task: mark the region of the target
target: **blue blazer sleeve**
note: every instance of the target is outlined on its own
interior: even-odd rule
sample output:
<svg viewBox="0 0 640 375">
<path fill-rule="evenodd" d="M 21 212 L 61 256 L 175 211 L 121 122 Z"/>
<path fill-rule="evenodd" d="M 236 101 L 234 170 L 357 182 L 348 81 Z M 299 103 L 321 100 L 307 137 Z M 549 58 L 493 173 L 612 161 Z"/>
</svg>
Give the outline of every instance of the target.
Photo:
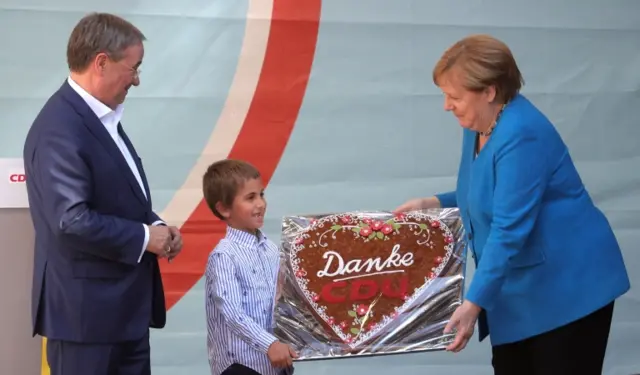
<svg viewBox="0 0 640 375">
<path fill-rule="evenodd" d="M 493 216 L 487 241 L 483 250 L 483 254 L 468 290 L 467 299 L 487 310 L 491 310 L 504 281 L 510 260 L 522 249 L 529 234 L 532 230 L 541 205 L 542 199 L 550 174 L 549 162 L 545 157 L 545 146 L 540 133 L 522 131 L 515 126 L 499 139 L 493 139 L 497 144 L 494 160 L 495 176 L 495 185 L 493 203 Z M 508 131 L 506 127 L 500 130 Z"/>
<path fill-rule="evenodd" d="M 456 208 L 457 204 L 456 191 L 452 191 L 448 192 L 439 194 L 436 194 L 436 198 L 440 201 L 441 208 Z"/>
<path fill-rule="evenodd" d="M 87 246 L 78 246 L 74 248 L 109 260 L 136 265 L 145 239 L 145 230 L 141 223 L 95 212 L 87 203 L 92 193 L 92 184 L 89 167 L 82 157 L 80 147 L 81 141 L 70 134 L 64 134 L 54 130 L 41 135 L 32 161 L 38 166 L 40 184 L 43 204 L 41 209 L 52 231 L 61 236 L 71 236 Z"/>
</svg>

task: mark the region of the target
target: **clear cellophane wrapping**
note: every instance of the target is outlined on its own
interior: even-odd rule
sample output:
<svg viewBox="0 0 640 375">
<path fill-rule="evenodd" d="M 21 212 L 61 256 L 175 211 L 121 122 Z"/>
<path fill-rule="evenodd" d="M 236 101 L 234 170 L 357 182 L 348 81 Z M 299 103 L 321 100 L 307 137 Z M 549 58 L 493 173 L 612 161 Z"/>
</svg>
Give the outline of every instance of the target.
<svg viewBox="0 0 640 375">
<path fill-rule="evenodd" d="M 466 247 L 465 234 L 458 209 L 446 208 L 407 212 L 398 215 L 388 212 L 361 211 L 316 215 L 283 217 L 281 244 L 281 262 L 275 308 L 275 334 L 280 340 L 289 344 L 297 351 L 299 361 L 360 356 L 442 350 L 454 339 L 454 333 L 444 334 L 443 330 L 456 307 L 460 305 L 464 288 Z M 404 285 L 402 296 L 397 295 Z"/>
</svg>

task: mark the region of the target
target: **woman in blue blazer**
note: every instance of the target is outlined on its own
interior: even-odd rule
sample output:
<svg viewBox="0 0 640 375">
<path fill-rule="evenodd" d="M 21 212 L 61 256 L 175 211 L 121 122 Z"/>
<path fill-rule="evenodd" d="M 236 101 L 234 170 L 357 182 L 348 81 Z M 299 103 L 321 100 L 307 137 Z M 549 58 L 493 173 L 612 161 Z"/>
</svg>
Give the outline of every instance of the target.
<svg viewBox="0 0 640 375">
<path fill-rule="evenodd" d="M 476 271 L 463 302 L 454 313 L 445 331 L 457 330 L 456 339 L 447 349 L 456 352 L 465 347 L 478 320 L 480 341 L 489 335 L 493 350 L 492 364 L 496 375 L 574 375 L 601 374 L 610 329 L 614 300 L 631 288 L 619 245 L 605 216 L 594 204 L 584 186 L 565 145 L 553 125 L 532 103 L 519 93 L 523 80 L 508 46 L 487 35 L 474 35 L 461 40 L 448 49 L 434 68 L 433 79 L 444 95 L 444 108 L 453 113 L 463 128 L 462 152 L 456 190 L 431 197 L 411 200 L 395 211 L 403 211 L 441 207 L 459 207 L 468 238 L 469 249 L 476 264 Z"/>
</svg>

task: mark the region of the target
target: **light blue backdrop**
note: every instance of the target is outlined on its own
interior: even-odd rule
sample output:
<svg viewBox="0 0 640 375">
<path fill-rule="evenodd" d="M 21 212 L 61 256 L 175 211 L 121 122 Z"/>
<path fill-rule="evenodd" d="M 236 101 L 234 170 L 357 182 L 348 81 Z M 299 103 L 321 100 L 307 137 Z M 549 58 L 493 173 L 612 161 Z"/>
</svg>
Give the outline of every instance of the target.
<svg viewBox="0 0 640 375">
<path fill-rule="evenodd" d="M 454 187 L 461 131 L 451 115 L 442 110 L 442 98 L 431 82 L 431 68 L 445 48 L 468 33 L 488 32 L 510 44 L 527 82 L 523 92 L 552 119 L 568 144 L 590 192 L 614 224 L 632 279 L 632 290 L 618 301 L 606 365 L 606 375 L 627 375 L 640 372 L 640 293 L 635 287 L 640 281 L 640 174 L 638 170 L 640 152 L 635 147 L 640 137 L 640 0 L 538 0 L 534 1 L 480 0 L 325 0 L 312 74 L 296 127 L 267 191 L 270 207 L 265 231 L 273 238 L 279 238 L 280 218 L 285 214 L 363 209 L 391 209 L 408 198 L 448 190 Z M 95 0 L 0 0 L 0 157 L 20 157 L 24 136 L 36 112 L 66 76 L 65 47 L 70 28 L 88 11 L 107 11 L 122 14 L 139 26 L 148 37 L 141 85 L 129 95 L 124 122 L 145 162 L 157 210 L 161 211 L 183 182 L 218 119 L 235 71 L 243 36 L 248 0 L 153 0 L 100 2 Z M 190 374 L 207 375 L 202 281 L 170 311 L 167 329 L 152 334 L 153 373 L 159 375 Z M 475 341 L 461 354 L 435 353 L 299 364 L 297 373 L 338 375 L 364 371 L 374 374 L 491 374 L 489 344 Z"/>
</svg>

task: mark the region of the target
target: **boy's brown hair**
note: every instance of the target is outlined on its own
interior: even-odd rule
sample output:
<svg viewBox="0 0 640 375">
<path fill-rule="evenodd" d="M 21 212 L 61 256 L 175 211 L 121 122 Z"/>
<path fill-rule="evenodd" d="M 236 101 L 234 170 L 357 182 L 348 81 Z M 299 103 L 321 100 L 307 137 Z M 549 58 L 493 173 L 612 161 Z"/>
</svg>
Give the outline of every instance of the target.
<svg viewBox="0 0 640 375">
<path fill-rule="evenodd" d="M 215 216 L 222 220 L 226 220 L 215 207 L 218 202 L 227 207 L 231 207 L 234 200 L 240 189 L 247 180 L 256 179 L 261 177 L 260 172 L 251 164 L 240 160 L 228 159 L 223 159 L 210 165 L 203 176 L 203 195 L 208 206 Z"/>
</svg>

